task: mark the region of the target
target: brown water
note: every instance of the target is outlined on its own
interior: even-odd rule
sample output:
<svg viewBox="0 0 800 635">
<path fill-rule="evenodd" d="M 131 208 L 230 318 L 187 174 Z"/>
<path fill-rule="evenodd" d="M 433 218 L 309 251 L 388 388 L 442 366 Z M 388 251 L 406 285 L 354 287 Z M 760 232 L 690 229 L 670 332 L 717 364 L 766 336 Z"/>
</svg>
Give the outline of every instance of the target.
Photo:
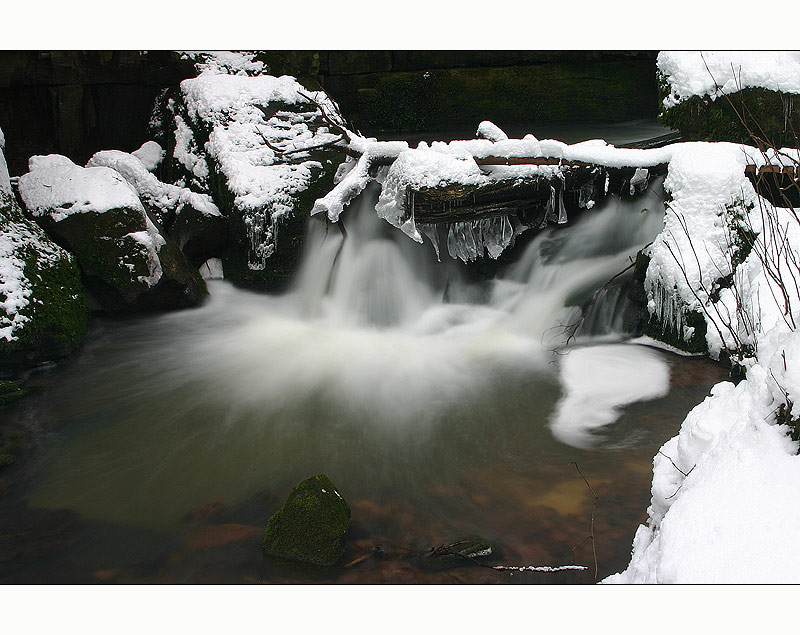
<svg viewBox="0 0 800 635">
<path fill-rule="evenodd" d="M 24 505 L 5 510 L 0 519 L 3 553 L 0 557 L 0 583 L 167 583 L 335 582 L 340 583 L 590 583 L 595 578 L 589 534 L 593 496 L 571 462 L 575 460 L 599 497 L 593 513 L 600 578 L 626 567 L 635 526 L 645 519 L 653 457 L 662 443 L 675 434 L 684 416 L 725 373 L 712 362 L 663 354 L 671 370 L 671 391 L 664 398 L 628 406 L 618 421 L 606 430 L 605 441 L 586 451 L 559 444 L 541 424 L 559 396 L 557 385 L 545 382 L 505 384 L 488 401 L 506 406 L 490 414 L 480 403 L 443 418 L 441 427 L 419 439 L 353 433 L 337 434 L 321 421 L 307 426 L 291 441 L 275 430 L 243 436 L 225 428 L 217 413 L 205 411 L 181 416 L 156 398 L 140 408 L 109 389 L 107 403 L 78 377 L 99 362 L 115 335 L 130 342 L 138 324 L 97 324 L 96 341 L 72 367 L 54 373 L 52 386 L 18 406 L 13 414 L 56 428 L 47 434 L 30 494 Z M 261 556 L 260 545 L 267 519 L 298 480 L 321 470 L 329 474 L 353 508 L 346 553 L 337 565 L 325 570 L 272 562 Z M 473 534 L 483 535 L 496 545 L 488 564 L 521 565 L 583 564 L 590 568 L 586 572 L 535 573 L 495 571 L 466 562 L 444 563 L 425 556 L 428 549 Z M 109 367 L 104 374 L 132 383 L 140 379 L 128 369 Z"/>
</svg>

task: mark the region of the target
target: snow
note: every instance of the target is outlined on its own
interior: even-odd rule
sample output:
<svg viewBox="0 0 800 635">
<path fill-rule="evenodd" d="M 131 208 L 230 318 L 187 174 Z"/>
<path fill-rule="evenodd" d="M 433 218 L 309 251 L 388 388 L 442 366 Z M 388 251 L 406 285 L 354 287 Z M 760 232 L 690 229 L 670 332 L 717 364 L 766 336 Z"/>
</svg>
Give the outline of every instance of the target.
<svg viewBox="0 0 800 635">
<path fill-rule="evenodd" d="M 694 96 L 709 96 L 712 100 L 724 94 L 730 94 L 745 88 L 763 88 L 793 94 L 800 94 L 800 53 L 793 51 L 663 51 L 658 54 L 657 65 L 669 85 L 670 93 L 662 102 L 668 108 Z"/>
<path fill-rule="evenodd" d="M 714 386 L 710 397 L 691 411 L 682 425 L 679 435 L 666 443 L 654 460 L 654 476 L 648 525 L 639 527 L 635 536 L 632 560 L 627 570 L 604 581 L 612 583 L 800 583 L 800 551 L 795 546 L 800 523 L 800 460 L 797 443 L 790 440 L 786 427 L 774 425 L 775 387 L 765 367 L 759 365 L 748 372 L 748 379 L 735 386 L 727 381 Z M 797 348 L 798 336 L 792 334 L 792 348 Z"/>
<path fill-rule="evenodd" d="M 206 185 L 209 174 L 209 170 L 208 165 L 204 157 L 199 150 L 192 131 L 180 115 L 175 115 L 175 129 L 174 134 L 176 143 L 173 152 L 173 156 L 184 168 L 196 178 L 198 183 Z"/>
<path fill-rule="evenodd" d="M 247 75 L 257 75 L 267 70 L 263 62 L 255 60 L 256 51 L 178 51 L 184 59 L 194 60 L 197 71 L 201 73 L 216 74 Z"/>
<path fill-rule="evenodd" d="M 126 208 L 141 211 L 144 215 L 144 209 L 134 189 L 116 170 L 103 166 L 84 168 L 78 167 L 65 157 L 58 155 L 32 157 L 29 163 L 30 172 L 20 177 L 19 186 L 20 194 L 29 212 L 34 216 L 50 215 L 54 221 L 58 222 L 73 214 L 84 213 L 104 213 L 111 209 Z"/>
<path fill-rule="evenodd" d="M 508 135 L 497 126 L 489 121 L 484 121 L 479 124 L 476 134 L 476 138 L 487 139 L 491 141 L 503 141 L 508 139 Z"/>
<path fill-rule="evenodd" d="M 150 219 L 146 216 L 146 229 L 142 231 L 130 233 L 126 235 L 136 241 L 146 251 L 149 270 L 148 276 L 136 276 L 140 282 L 144 282 L 150 287 L 155 286 L 160 280 L 163 274 L 163 270 L 158 253 L 162 247 L 166 244 L 166 241 Z"/>
<path fill-rule="evenodd" d="M 159 221 L 163 222 L 177 214 L 187 205 L 207 216 L 221 216 L 220 211 L 208 195 L 193 192 L 187 188 L 161 182 L 150 172 L 137 156 L 116 150 L 107 150 L 96 153 L 87 163 L 87 168 L 105 166 L 118 172 L 134 189 L 142 202 L 155 211 Z"/>
<path fill-rule="evenodd" d="M 181 90 L 192 125 L 209 130 L 209 139 L 204 149 L 226 179 L 228 188 L 234 194 L 234 205 L 241 214 L 251 243 L 248 266 L 253 269 L 264 269 L 267 259 L 274 251 L 279 219 L 293 209 L 296 195 L 308 188 L 315 176 L 323 167 L 319 162 L 309 160 L 302 148 L 319 146 L 339 139 L 339 135 L 330 132 L 327 127 L 318 125 L 321 119 L 317 111 L 303 95 L 307 95 L 322 105 L 334 119 L 334 107 L 324 93 L 307 91 L 292 77 L 254 76 L 203 73 L 199 77 L 181 82 Z M 192 165 L 188 153 L 181 151 L 184 165 Z M 269 145 L 292 153 L 288 158 L 272 149 Z M 267 107 L 278 105 L 275 115 L 266 114 Z M 206 171 L 201 165 L 199 174 L 193 165 L 192 172 L 199 175 Z M 281 103 L 295 110 L 280 110 Z"/>
<path fill-rule="evenodd" d="M 598 440 L 595 431 L 616 421 L 620 414 L 621 407 L 634 402 L 650 400 L 666 395 L 669 391 L 670 379 L 669 367 L 657 352 L 636 345 L 603 345 L 573 349 L 560 361 L 560 378 L 565 394 L 557 405 L 551 424 L 551 429 L 555 437 L 564 443 L 581 449 L 591 447 Z"/>
<path fill-rule="evenodd" d="M 789 284 L 782 291 L 763 263 L 763 250 L 785 238 L 794 254 L 800 246 L 800 229 L 795 210 L 775 208 L 755 193 L 743 170 L 748 148 L 731 144 L 678 144 L 664 185 L 673 196 L 662 233 L 653 244 L 646 282 L 651 311 L 673 320 L 676 312 L 691 307 L 702 312 L 708 325 L 708 346 L 713 357 L 728 348 L 746 369 L 746 378 L 737 385 L 725 381 L 715 386 L 707 399 L 688 414 L 677 436 L 666 443 L 654 460 L 654 476 L 647 524 L 638 528 L 628 569 L 605 580 L 610 583 L 800 583 L 800 550 L 793 548 L 800 528 L 800 460 L 797 443 L 790 439 L 788 428 L 775 422 L 781 405 L 790 404 L 793 418 L 800 415 L 800 364 L 800 334 L 795 327 L 800 316 L 800 290 L 793 284 L 798 269 L 792 258 L 771 252 L 774 271 Z M 754 250 L 734 269 L 731 262 L 731 225 L 743 223 L 757 234 Z M 712 280 L 733 271 L 733 286 L 712 297 L 708 292 Z M 670 308 L 663 301 L 670 288 L 680 301 Z M 669 252 L 669 246 L 683 264 L 686 276 Z M 683 217 L 687 231 L 676 224 Z"/>
<path fill-rule="evenodd" d="M 410 149 L 402 151 L 392 164 L 384 180 L 380 197 L 376 209 L 378 216 L 401 230 L 414 240 L 422 244 L 422 238 L 415 225 L 413 203 L 410 210 L 406 209 L 406 190 L 411 187 L 415 189 L 440 187 L 453 183 L 469 185 L 477 185 L 489 182 L 490 178 L 484 175 L 472 156 L 466 153 L 461 156 L 424 149 Z"/>
<path fill-rule="evenodd" d="M 162 161 L 166 153 L 164 149 L 155 141 L 147 141 L 138 149 L 130 154 L 141 161 L 142 165 L 150 172 L 154 171 Z"/>
</svg>

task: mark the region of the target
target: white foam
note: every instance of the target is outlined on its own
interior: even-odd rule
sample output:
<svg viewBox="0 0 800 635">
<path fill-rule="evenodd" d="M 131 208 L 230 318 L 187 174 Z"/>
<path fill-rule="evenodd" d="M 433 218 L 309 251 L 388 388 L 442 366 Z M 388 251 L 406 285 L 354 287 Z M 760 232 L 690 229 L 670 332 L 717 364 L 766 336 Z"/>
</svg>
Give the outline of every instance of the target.
<svg viewBox="0 0 800 635">
<path fill-rule="evenodd" d="M 643 347 L 623 344 L 598 346 L 575 349 L 561 360 L 561 382 L 566 393 L 557 406 L 551 424 L 551 429 L 555 437 L 564 443 L 579 448 L 591 447 L 597 439 L 593 432 L 616 421 L 620 415 L 620 408 L 628 404 L 662 397 L 668 393 L 670 376 L 668 366 L 658 353 Z"/>
</svg>

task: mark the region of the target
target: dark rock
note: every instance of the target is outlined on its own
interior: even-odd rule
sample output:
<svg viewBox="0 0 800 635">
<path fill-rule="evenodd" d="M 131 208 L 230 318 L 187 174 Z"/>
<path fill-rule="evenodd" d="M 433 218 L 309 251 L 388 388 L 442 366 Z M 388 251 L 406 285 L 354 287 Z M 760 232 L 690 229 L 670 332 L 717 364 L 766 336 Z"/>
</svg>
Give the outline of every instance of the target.
<svg viewBox="0 0 800 635">
<path fill-rule="evenodd" d="M 349 525 L 351 514 L 350 508 L 341 496 L 335 486 L 326 475 L 321 474 L 306 479 L 296 486 L 282 506 L 269 520 L 263 542 L 263 549 L 267 555 L 290 560 L 321 565 L 332 565 L 342 556 L 345 546 L 345 538 Z"/>
<path fill-rule="evenodd" d="M 193 207 L 186 205 L 176 216 L 168 231 L 169 235 L 173 239 L 189 261 L 198 266 L 209 258 L 220 256 L 227 238 L 228 224 L 226 217 L 219 215 L 210 215 L 197 210 Z"/>
</svg>

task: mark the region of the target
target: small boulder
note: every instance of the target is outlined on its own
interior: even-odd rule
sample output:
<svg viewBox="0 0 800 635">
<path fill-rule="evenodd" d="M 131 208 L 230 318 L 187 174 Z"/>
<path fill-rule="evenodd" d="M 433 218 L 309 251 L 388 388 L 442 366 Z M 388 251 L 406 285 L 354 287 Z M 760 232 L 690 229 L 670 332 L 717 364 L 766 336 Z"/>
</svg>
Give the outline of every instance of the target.
<svg viewBox="0 0 800 635">
<path fill-rule="evenodd" d="M 343 554 L 345 547 L 345 536 L 348 529 L 351 516 L 350 508 L 335 486 L 326 475 L 320 474 L 311 477 L 298 484 L 289 495 L 281 508 L 269 519 L 263 542 L 264 552 L 268 555 L 284 559 L 327 566 L 335 563 Z"/>
</svg>

